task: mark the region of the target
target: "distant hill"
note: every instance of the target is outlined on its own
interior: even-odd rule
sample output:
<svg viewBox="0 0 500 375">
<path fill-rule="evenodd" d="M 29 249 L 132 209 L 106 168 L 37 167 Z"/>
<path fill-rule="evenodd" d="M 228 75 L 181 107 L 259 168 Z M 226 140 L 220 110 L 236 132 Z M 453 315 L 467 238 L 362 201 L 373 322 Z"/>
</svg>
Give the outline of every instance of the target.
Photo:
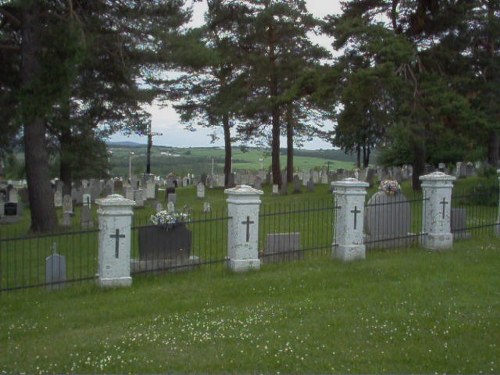
<svg viewBox="0 0 500 375">
<path fill-rule="evenodd" d="M 146 146 L 146 144 L 136 143 L 138 142 L 125 141 L 121 141 L 123 142 L 106 142 L 106 144 L 110 147 L 142 147 Z"/>
</svg>

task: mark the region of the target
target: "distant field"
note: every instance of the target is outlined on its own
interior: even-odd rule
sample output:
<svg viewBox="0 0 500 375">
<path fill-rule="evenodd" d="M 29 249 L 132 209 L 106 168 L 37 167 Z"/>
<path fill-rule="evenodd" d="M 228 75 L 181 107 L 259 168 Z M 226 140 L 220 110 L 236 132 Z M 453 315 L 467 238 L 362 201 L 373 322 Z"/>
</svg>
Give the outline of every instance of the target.
<svg viewBox="0 0 500 375">
<path fill-rule="evenodd" d="M 172 172 L 179 175 L 190 173 L 197 175 L 204 173 L 211 173 L 213 168 L 214 173 L 223 173 L 224 159 L 224 150 L 219 148 L 197 148 L 181 149 L 157 146 L 153 148 L 151 155 L 151 173 L 159 175 L 165 175 Z M 321 151 L 298 150 L 294 158 L 294 164 L 295 170 L 309 169 L 327 167 L 331 170 L 338 169 L 352 169 L 355 165 L 351 157 L 335 150 Z M 110 147 L 113 153 L 111 159 L 112 168 L 111 173 L 115 176 L 127 176 L 130 151 L 134 152 L 131 161 L 133 174 L 144 174 L 146 167 L 146 146 L 141 145 L 136 147 Z M 271 156 L 269 152 L 256 149 L 252 149 L 244 152 L 239 149 L 233 149 L 233 171 L 271 169 Z M 281 169 L 286 168 L 286 155 L 281 155 Z"/>
</svg>

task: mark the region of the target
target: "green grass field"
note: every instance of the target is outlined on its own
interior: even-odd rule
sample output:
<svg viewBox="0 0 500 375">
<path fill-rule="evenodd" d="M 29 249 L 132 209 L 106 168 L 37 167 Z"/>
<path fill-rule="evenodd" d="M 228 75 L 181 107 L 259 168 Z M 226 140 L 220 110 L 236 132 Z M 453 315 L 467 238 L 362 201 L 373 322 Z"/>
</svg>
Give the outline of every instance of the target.
<svg viewBox="0 0 500 375">
<path fill-rule="evenodd" d="M 499 257 L 500 241 L 491 237 L 478 241 L 464 241 L 456 243 L 453 251 L 437 253 L 416 249 L 370 252 L 365 261 L 344 264 L 325 257 L 296 263 L 264 266 L 260 271 L 241 274 L 204 269 L 187 273 L 168 274 L 160 277 L 138 277 L 131 288 L 104 290 L 88 285 L 74 286 L 55 292 L 36 290 L 2 294 L 0 308 L 0 373 L 462 373 L 499 373 L 500 333 Z"/>
</svg>

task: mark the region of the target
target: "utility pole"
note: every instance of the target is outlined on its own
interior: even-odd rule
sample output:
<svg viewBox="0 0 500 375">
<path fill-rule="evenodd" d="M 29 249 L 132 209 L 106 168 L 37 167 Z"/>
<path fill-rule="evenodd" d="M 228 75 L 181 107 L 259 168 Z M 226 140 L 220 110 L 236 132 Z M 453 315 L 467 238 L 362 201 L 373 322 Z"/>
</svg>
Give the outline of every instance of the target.
<svg viewBox="0 0 500 375">
<path fill-rule="evenodd" d="M 147 137 L 148 135 L 147 152 L 147 159 L 146 174 L 149 175 L 151 174 L 151 162 L 150 160 L 151 156 L 152 140 L 153 136 L 161 136 L 162 134 L 163 133 L 156 132 L 152 132 L 151 125 L 151 123 L 149 123 Z"/>
</svg>

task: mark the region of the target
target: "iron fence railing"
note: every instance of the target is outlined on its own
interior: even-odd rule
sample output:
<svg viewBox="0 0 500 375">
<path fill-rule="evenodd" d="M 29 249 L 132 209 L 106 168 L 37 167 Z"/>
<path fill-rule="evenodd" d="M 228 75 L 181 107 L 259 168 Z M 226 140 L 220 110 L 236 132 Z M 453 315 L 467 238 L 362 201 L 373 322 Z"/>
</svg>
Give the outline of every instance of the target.
<svg viewBox="0 0 500 375">
<path fill-rule="evenodd" d="M 56 233 L 41 235 L 24 235 L 20 232 L 3 227 L 0 231 L 0 292 L 33 287 L 52 287 L 68 283 L 95 280 L 98 269 L 98 229 L 78 231 L 69 229 Z M 170 228 L 155 228 L 141 215 L 135 217 L 132 225 L 131 248 L 131 270 L 133 275 L 184 270 L 205 266 L 222 267 L 226 264 L 228 253 L 228 218 L 227 208 L 193 214 L 189 222 Z M 274 202 L 262 204 L 259 216 L 259 255 L 264 264 L 288 260 L 306 259 L 312 257 L 330 255 L 336 242 L 334 227 L 338 210 L 334 198 L 330 196 L 326 199 L 298 201 L 292 204 Z M 380 248 L 399 248 L 418 244 L 423 236 L 422 224 L 426 205 L 421 193 L 407 199 L 393 200 L 372 196 L 365 205 L 365 243 L 367 249 Z M 455 240 L 498 234 L 498 189 L 491 191 L 453 191 L 451 213 L 451 229 Z M 49 270 L 48 261 L 55 253 L 63 257 L 64 262 L 51 264 L 64 268 L 64 278 L 59 279 L 48 274 L 62 270 Z"/>
<path fill-rule="evenodd" d="M 293 204 L 275 203 L 266 204 L 261 207 L 259 217 L 259 254 L 264 263 L 300 259 L 320 254 L 331 254 L 334 238 L 333 234 L 334 216 L 334 200 L 330 198 L 316 201 L 300 201 Z"/>
<path fill-rule="evenodd" d="M 145 219 L 135 221 L 132 227 L 131 273 L 135 274 L 190 269 L 204 265 L 209 265 L 213 266 L 223 264 L 227 259 L 227 209 L 213 210 L 206 213 L 200 213 L 190 217 L 189 221 L 168 226 L 157 226 Z"/>
<path fill-rule="evenodd" d="M 86 231 L 69 231 L 33 236 L 23 236 L 0 238 L 0 291 L 4 291 L 44 286 L 52 287 L 56 284 L 60 284 L 95 279 L 97 270 L 98 244 L 98 230 L 88 230 Z M 51 269 L 49 264 L 55 254 L 62 256 L 65 261 L 57 263 L 60 269 Z M 59 277 L 64 274 L 64 278 Z"/>
</svg>

